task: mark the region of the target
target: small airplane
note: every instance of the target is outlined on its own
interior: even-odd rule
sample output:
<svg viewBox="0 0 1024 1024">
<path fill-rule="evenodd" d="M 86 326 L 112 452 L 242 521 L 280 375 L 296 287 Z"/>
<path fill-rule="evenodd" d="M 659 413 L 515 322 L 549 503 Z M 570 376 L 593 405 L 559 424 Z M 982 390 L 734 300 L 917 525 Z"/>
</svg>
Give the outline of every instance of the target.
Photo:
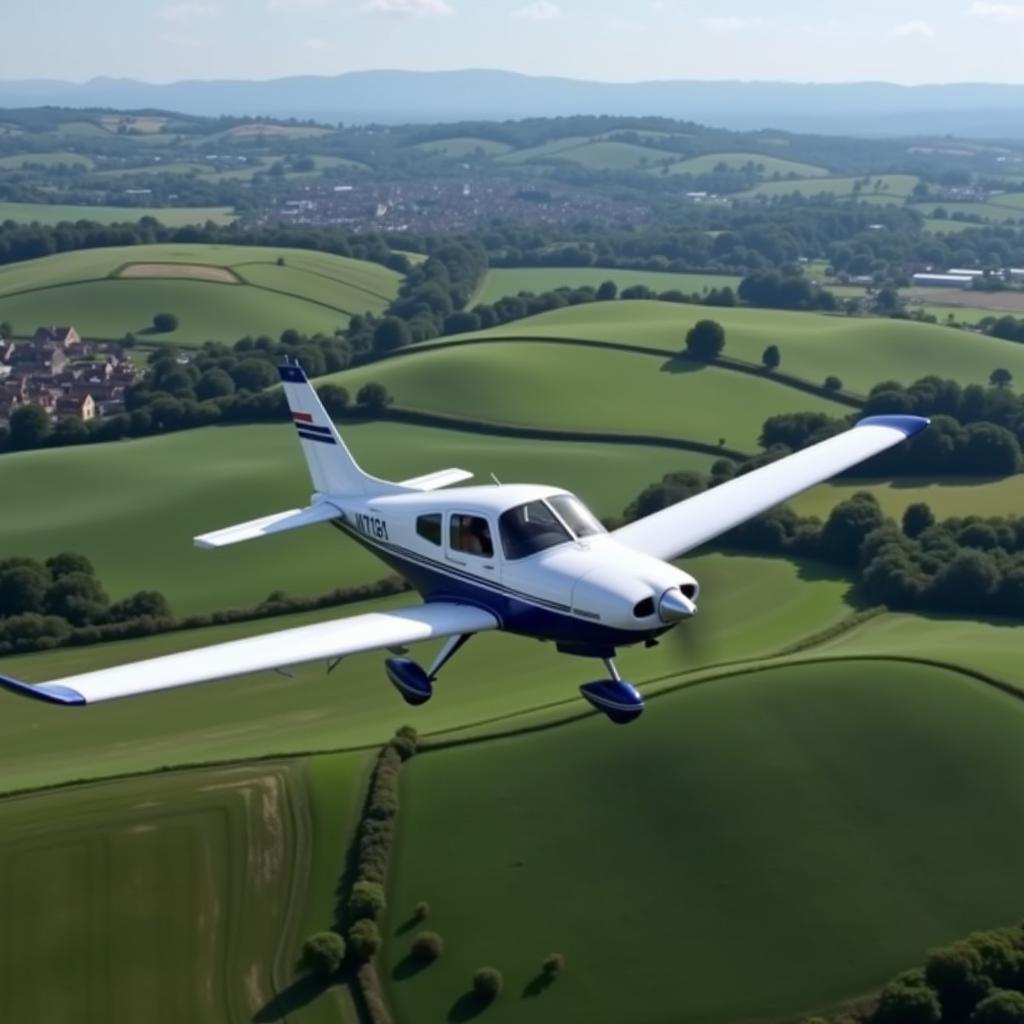
<svg viewBox="0 0 1024 1024">
<path fill-rule="evenodd" d="M 583 697 L 615 723 L 633 722 L 644 710 L 643 697 L 615 669 L 616 648 L 643 643 L 652 647 L 663 634 L 696 614 L 700 584 L 671 561 L 802 491 L 902 441 L 929 426 L 927 419 L 905 415 L 869 417 L 845 432 L 609 533 L 578 497 L 558 487 L 518 484 L 455 487 L 474 475 L 461 469 L 448 469 L 396 483 L 370 476 L 357 465 L 300 366 L 280 366 L 282 384 L 315 489 L 309 505 L 195 537 L 197 547 L 213 549 L 327 522 L 365 547 L 403 576 L 424 599 L 419 606 L 359 615 L 219 644 L 33 685 L 0 675 L 0 685 L 23 695 L 62 705 L 83 705 L 217 679 L 323 660 L 331 671 L 344 656 L 381 649 L 397 654 L 385 662 L 387 676 L 408 704 L 421 705 L 431 698 L 438 673 L 472 636 L 494 629 L 554 643 L 560 653 L 603 660 L 608 676 L 580 687 Z M 428 669 L 405 656 L 405 645 L 433 639 L 447 640 Z"/>
</svg>

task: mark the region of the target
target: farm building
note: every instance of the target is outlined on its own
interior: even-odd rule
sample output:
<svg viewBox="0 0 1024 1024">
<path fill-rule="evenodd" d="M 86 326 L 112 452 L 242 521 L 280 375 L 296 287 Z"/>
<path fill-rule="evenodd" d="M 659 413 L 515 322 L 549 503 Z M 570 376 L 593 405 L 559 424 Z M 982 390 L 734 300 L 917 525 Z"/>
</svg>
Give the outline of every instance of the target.
<svg viewBox="0 0 1024 1024">
<path fill-rule="evenodd" d="M 954 287 L 967 288 L 971 287 L 974 277 L 961 274 L 917 273 L 913 275 L 911 282 L 915 285 L 929 287 Z"/>
</svg>

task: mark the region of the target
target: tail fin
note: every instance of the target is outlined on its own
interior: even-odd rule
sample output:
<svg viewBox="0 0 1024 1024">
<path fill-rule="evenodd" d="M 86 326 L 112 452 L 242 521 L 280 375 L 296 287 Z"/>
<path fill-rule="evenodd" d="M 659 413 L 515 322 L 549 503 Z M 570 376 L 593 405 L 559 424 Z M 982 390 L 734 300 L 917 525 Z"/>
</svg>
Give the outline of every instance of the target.
<svg viewBox="0 0 1024 1024">
<path fill-rule="evenodd" d="M 293 422 L 296 427 L 316 492 L 325 495 L 375 495 L 399 492 L 405 488 L 378 479 L 367 474 L 359 467 L 332 422 L 301 367 L 295 363 L 278 367 Z"/>
</svg>

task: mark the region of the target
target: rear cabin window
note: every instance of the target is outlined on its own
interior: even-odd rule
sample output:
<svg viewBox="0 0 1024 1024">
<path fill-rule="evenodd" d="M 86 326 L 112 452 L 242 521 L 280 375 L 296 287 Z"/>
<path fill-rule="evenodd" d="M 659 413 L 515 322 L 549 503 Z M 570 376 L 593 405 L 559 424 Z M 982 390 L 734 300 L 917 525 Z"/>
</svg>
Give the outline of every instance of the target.
<svg viewBox="0 0 1024 1024">
<path fill-rule="evenodd" d="M 441 514 L 428 514 L 417 517 L 416 530 L 417 534 L 422 538 L 437 546 L 441 546 L 442 536 L 442 518 Z"/>
<path fill-rule="evenodd" d="M 542 501 L 536 501 L 507 510 L 500 516 L 499 525 L 505 557 L 510 561 L 524 558 L 543 550 L 573 540 L 572 536 L 548 506 Z"/>
<path fill-rule="evenodd" d="M 487 558 L 493 557 L 494 550 L 490 527 L 486 519 L 478 516 L 452 514 L 450 521 L 450 547 L 452 551 Z"/>
</svg>

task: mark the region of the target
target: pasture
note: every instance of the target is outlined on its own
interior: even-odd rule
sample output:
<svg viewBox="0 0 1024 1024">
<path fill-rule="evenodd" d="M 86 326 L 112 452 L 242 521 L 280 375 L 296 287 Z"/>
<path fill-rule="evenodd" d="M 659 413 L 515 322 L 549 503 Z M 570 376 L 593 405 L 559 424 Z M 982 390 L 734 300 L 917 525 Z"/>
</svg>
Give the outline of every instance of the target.
<svg viewBox="0 0 1024 1024">
<path fill-rule="evenodd" d="M 606 281 L 613 281 L 620 290 L 636 285 L 644 285 L 658 292 L 679 290 L 687 294 L 704 292 L 713 288 L 738 287 L 741 279 L 737 276 L 725 275 L 675 273 L 665 272 L 592 267 L 588 268 L 493 268 L 489 270 L 481 289 L 474 298 L 474 303 L 490 304 L 501 298 L 525 292 L 541 293 L 563 287 L 578 288 L 587 286 L 596 288 Z"/>
<path fill-rule="evenodd" d="M 286 329 L 331 333 L 344 327 L 352 313 L 381 312 L 396 295 L 401 276 L 376 264 L 304 250 L 205 244 L 166 244 L 103 248 L 56 255 L 0 268 L 0 317 L 11 322 L 19 334 L 31 333 L 39 323 L 71 323 L 86 337 L 119 338 L 129 331 L 145 337 L 157 312 L 173 312 L 180 318 L 176 331 L 154 335 L 155 340 L 196 344 L 208 339 L 232 342 L 247 334 L 276 336 Z"/>
<path fill-rule="evenodd" d="M 888 663 L 835 662 L 744 673 L 656 697 L 637 726 L 617 732 L 595 717 L 547 731 L 423 754 L 404 771 L 402 824 L 390 904 L 387 974 L 390 994 L 401 1020 L 467 1019 L 475 1004 L 466 992 L 472 971 L 486 962 L 504 971 L 507 987 L 486 1016 L 497 1024 L 585 1019 L 600 1024 L 625 1020 L 780 1021 L 802 1018 L 873 989 L 920 958 L 928 947 L 1018 918 L 1018 852 L 1024 839 L 1024 795 L 1015 781 L 1024 767 L 1024 704 L 946 669 Z M 395 934 L 419 899 L 432 904 L 428 927 L 445 937 L 444 957 L 418 972 L 405 961 L 412 933 Z M 567 970 L 548 987 L 538 978 L 541 959 L 552 950 L 565 954 Z"/>
<path fill-rule="evenodd" d="M 4 456 L 4 486 L 21 497 L 4 511 L 3 550 L 41 558 L 69 548 L 90 556 L 113 599 L 144 588 L 163 590 L 179 615 L 257 604 L 274 590 L 305 596 L 377 580 L 389 572 L 382 563 L 326 526 L 213 552 L 194 549 L 191 537 L 214 528 L 306 504 L 311 483 L 292 426 L 282 424 L 208 428 L 114 444 L 52 449 Z M 680 469 L 708 470 L 710 457 L 672 449 L 511 439 L 386 423 L 368 423 L 341 428 L 355 455 L 370 473 L 398 480 L 454 465 L 469 469 L 486 483 L 492 471 L 505 481 L 552 483 L 574 490 L 600 515 L 619 515 L 636 494 L 666 473 Z"/>
<path fill-rule="evenodd" d="M 66 221 L 73 222 L 83 220 L 108 224 L 134 222 L 143 217 L 153 217 L 170 228 L 204 223 L 211 221 L 217 224 L 229 224 L 237 218 L 231 207 L 186 207 L 98 206 L 5 202 L 0 202 L 0 222 L 7 220 L 23 223 L 35 223 L 53 225 Z"/>
<path fill-rule="evenodd" d="M 7 170 L 19 170 L 27 166 L 52 168 L 57 167 L 75 167 L 92 168 L 95 162 L 92 157 L 81 154 L 65 152 L 55 152 L 51 153 L 28 153 L 12 156 L 0 157 L 0 168 Z"/>
<path fill-rule="evenodd" d="M 1006 367 L 1019 379 L 1024 379 L 1024 346 L 943 326 L 878 318 L 852 318 L 746 308 L 712 308 L 683 304 L 640 301 L 620 301 L 563 308 L 463 337 L 470 338 L 580 338 L 661 348 L 668 354 L 683 349 L 687 331 L 699 320 L 711 317 L 726 329 L 726 354 L 758 364 L 767 345 L 778 344 L 782 358 L 781 369 L 820 384 L 829 373 L 839 376 L 848 390 L 865 393 L 883 378 L 909 383 L 930 373 L 951 377 L 963 383 L 986 383 L 993 368 Z"/>
<path fill-rule="evenodd" d="M 414 144 L 411 148 L 437 156 L 441 156 L 451 159 L 464 159 L 482 153 L 488 157 L 498 156 L 508 152 L 513 148 L 509 144 L 482 138 L 468 137 L 454 137 L 443 139 L 437 139 Z"/>
<path fill-rule="evenodd" d="M 765 182 L 742 195 L 746 197 L 767 197 L 798 194 L 809 197 L 825 194 L 845 198 L 894 200 L 904 200 L 910 197 L 919 179 L 912 175 L 888 174 L 871 174 L 868 179 L 852 177 L 827 177 Z"/>
<path fill-rule="evenodd" d="M 753 376 L 662 356 L 561 344 L 557 342 L 520 340 L 429 350 L 323 378 L 346 387 L 353 395 L 368 380 L 383 383 L 400 406 L 499 424 L 572 430 L 613 432 L 625 438 L 655 435 L 754 452 L 764 419 L 781 412 L 810 410 L 843 416 L 846 406 Z"/>
<path fill-rule="evenodd" d="M 701 175 L 710 174 L 723 165 L 729 170 L 741 170 L 751 165 L 756 168 L 759 175 L 764 178 L 770 178 L 775 175 L 786 177 L 813 178 L 822 178 L 828 176 L 828 168 L 756 153 L 711 153 L 679 161 L 670 165 L 669 174 L 682 174 Z"/>
</svg>

